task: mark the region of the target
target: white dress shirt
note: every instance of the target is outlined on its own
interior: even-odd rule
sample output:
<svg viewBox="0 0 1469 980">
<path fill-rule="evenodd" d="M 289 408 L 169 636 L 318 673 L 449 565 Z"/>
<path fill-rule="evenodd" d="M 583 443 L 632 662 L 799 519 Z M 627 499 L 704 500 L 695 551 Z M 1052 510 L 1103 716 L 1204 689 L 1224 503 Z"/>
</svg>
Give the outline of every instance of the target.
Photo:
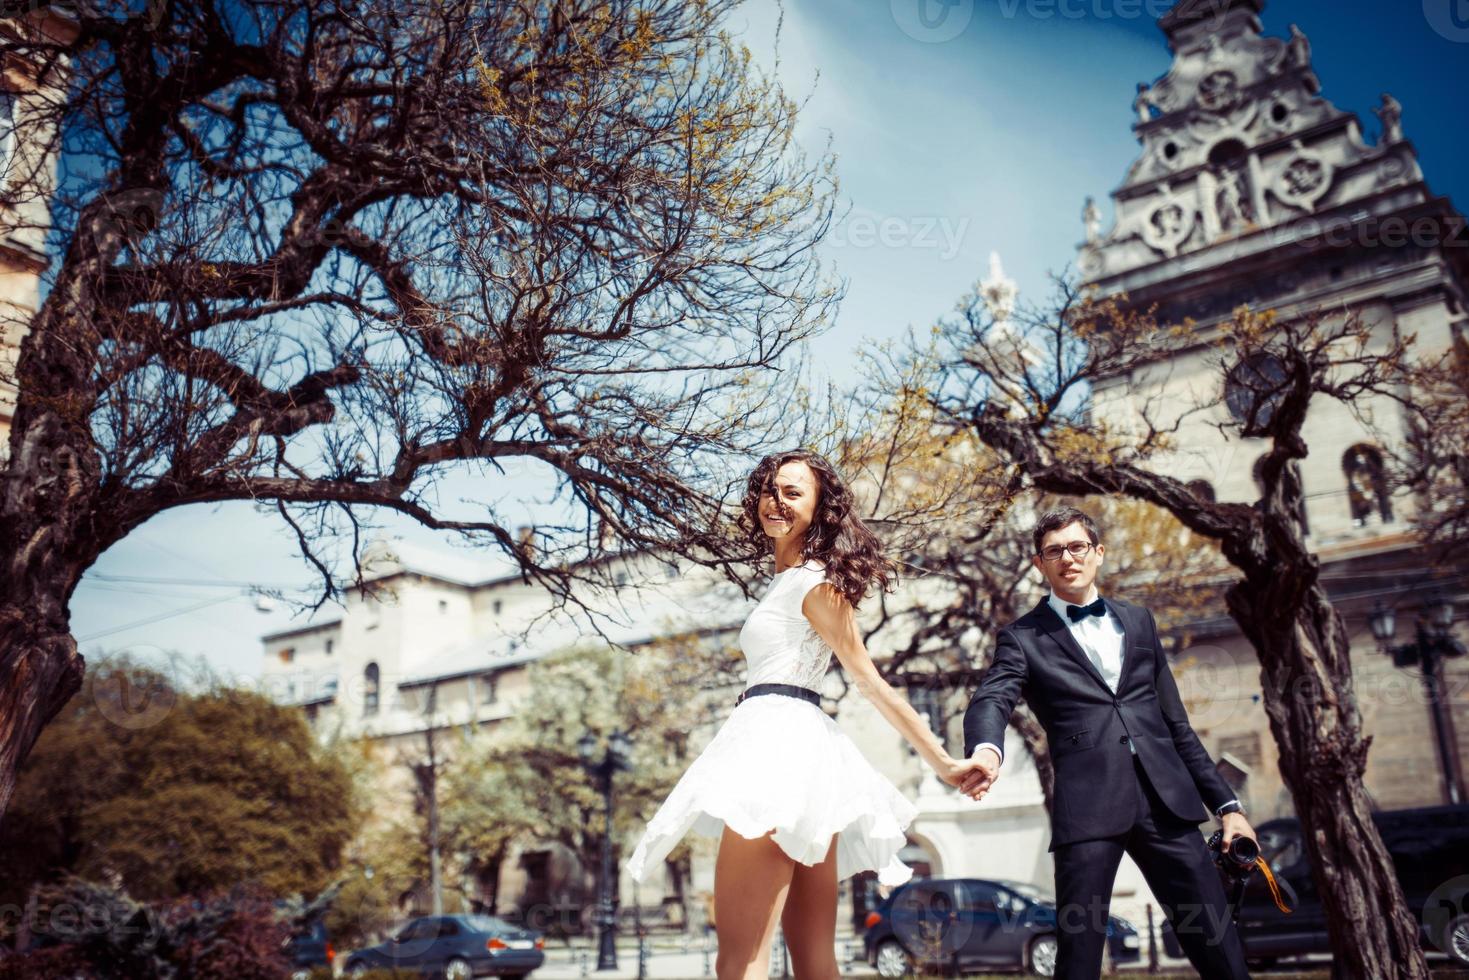
<svg viewBox="0 0 1469 980">
<path fill-rule="evenodd" d="M 1068 616 L 1067 607 L 1072 604 L 1060 599 L 1053 593 L 1047 596 L 1048 603 L 1069 629 L 1073 637 L 1111 690 L 1116 693 L 1122 666 L 1122 650 L 1125 634 L 1122 624 L 1110 609 L 1101 617 L 1088 615 L 1079 621 L 1074 621 Z M 1099 597 L 1094 587 L 1083 606 L 1089 604 Z"/>
</svg>

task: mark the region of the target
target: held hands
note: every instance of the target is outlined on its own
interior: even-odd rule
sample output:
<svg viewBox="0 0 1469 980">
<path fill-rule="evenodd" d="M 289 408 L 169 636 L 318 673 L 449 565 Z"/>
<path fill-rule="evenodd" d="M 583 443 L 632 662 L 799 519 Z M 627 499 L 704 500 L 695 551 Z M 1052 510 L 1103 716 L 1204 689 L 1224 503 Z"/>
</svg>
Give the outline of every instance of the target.
<svg viewBox="0 0 1469 980">
<path fill-rule="evenodd" d="M 979 763 L 973 759 L 966 760 L 947 757 L 936 769 L 936 773 L 943 782 L 949 786 L 962 789 L 964 781 L 976 779 L 982 771 L 979 767 Z"/>
<path fill-rule="evenodd" d="M 967 761 L 953 763 L 958 769 L 959 777 L 958 781 L 950 782 L 945 776 L 945 781 L 955 786 L 964 794 L 977 801 L 983 798 L 999 777 L 1000 761 L 998 754 L 991 748 L 985 747 L 976 750 L 973 756 Z"/>
</svg>

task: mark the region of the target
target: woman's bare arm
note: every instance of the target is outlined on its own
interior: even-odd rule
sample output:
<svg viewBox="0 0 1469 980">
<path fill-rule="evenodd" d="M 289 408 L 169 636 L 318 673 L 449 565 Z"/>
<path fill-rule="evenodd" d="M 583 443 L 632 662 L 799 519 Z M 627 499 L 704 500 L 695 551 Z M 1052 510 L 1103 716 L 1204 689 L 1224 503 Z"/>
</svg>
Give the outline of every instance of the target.
<svg viewBox="0 0 1469 980">
<path fill-rule="evenodd" d="M 866 649 L 856 624 L 854 608 L 832 585 L 824 583 L 807 592 L 801 610 L 817 633 L 831 648 L 858 689 L 947 784 L 957 786 L 975 763 L 953 759 L 945 749 L 942 742 L 904 696 L 896 690 L 880 675 Z"/>
</svg>

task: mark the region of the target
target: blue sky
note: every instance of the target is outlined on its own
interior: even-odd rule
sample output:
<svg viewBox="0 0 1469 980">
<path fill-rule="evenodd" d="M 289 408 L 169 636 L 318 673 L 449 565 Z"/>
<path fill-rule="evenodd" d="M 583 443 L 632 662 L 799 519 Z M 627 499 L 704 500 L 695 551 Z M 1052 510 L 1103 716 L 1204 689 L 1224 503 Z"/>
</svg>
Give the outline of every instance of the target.
<svg viewBox="0 0 1469 980">
<path fill-rule="evenodd" d="M 812 354 L 838 382 L 851 379 L 855 351 L 867 343 L 927 326 L 946 312 L 985 270 L 990 251 L 1000 252 L 1007 271 L 1031 297 L 1044 289 L 1047 273 L 1069 263 L 1082 236 L 1080 214 L 1085 196 L 1095 196 L 1110 227 L 1110 195 L 1138 150 L 1130 129 L 1135 84 L 1164 74 L 1172 60 L 1153 17 L 1159 0 L 786 0 L 779 74 L 793 96 L 811 96 L 800 127 L 801 142 L 817 154 L 831 141 L 848 216 L 823 249 L 849 288 L 833 328 L 814 342 Z M 73 598 L 73 625 L 85 653 L 126 649 L 151 658 L 169 650 L 204 658 L 219 672 L 246 677 L 258 673 L 260 633 L 285 626 L 284 612 L 258 613 L 239 583 L 306 584 L 310 578 L 278 520 L 241 503 L 182 509 L 156 518 L 104 556 Z M 1431 189 L 1451 197 L 1462 213 L 1469 198 L 1469 138 L 1462 95 L 1469 58 L 1469 0 L 1419 0 L 1345 4 L 1316 0 L 1272 0 L 1261 16 L 1268 34 L 1284 37 L 1294 21 L 1310 38 L 1323 96 L 1359 116 L 1369 143 L 1380 128 L 1370 110 L 1388 90 L 1403 104 L 1403 129 L 1416 148 Z M 749 0 L 730 22 L 762 64 L 773 64 L 770 40 L 778 9 L 772 0 Z M 391 527 L 416 543 L 434 545 L 439 538 L 394 520 Z M 190 583 L 119 581 L 120 577 L 170 578 Z"/>
</svg>

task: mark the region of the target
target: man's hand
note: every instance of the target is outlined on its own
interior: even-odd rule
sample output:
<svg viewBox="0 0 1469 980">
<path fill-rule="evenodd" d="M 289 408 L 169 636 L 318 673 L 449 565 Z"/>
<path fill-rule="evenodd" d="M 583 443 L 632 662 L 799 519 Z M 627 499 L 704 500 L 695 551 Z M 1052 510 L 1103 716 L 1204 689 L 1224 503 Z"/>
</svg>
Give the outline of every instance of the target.
<svg viewBox="0 0 1469 980">
<path fill-rule="evenodd" d="M 1001 759 L 992 747 L 979 747 L 973 754 L 970 761 L 975 764 L 973 769 L 968 773 L 958 787 L 963 793 L 976 801 L 982 799 L 999 777 Z"/>
<path fill-rule="evenodd" d="M 936 771 L 941 781 L 950 786 L 957 788 L 961 786 L 967 777 L 978 772 L 979 763 L 972 759 L 958 760 L 948 759 L 939 765 Z"/>
<path fill-rule="evenodd" d="M 1224 814 L 1221 820 L 1223 834 L 1222 841 L 1222 848 L 1225 852 L 1229 852 L 1231 841 L 1237 837 L 1246 837 L 1255 842 L 1258 848 L 1258 840 L 1255 832 L 1244 815 L 1238 812 Z"/>
</svg>

